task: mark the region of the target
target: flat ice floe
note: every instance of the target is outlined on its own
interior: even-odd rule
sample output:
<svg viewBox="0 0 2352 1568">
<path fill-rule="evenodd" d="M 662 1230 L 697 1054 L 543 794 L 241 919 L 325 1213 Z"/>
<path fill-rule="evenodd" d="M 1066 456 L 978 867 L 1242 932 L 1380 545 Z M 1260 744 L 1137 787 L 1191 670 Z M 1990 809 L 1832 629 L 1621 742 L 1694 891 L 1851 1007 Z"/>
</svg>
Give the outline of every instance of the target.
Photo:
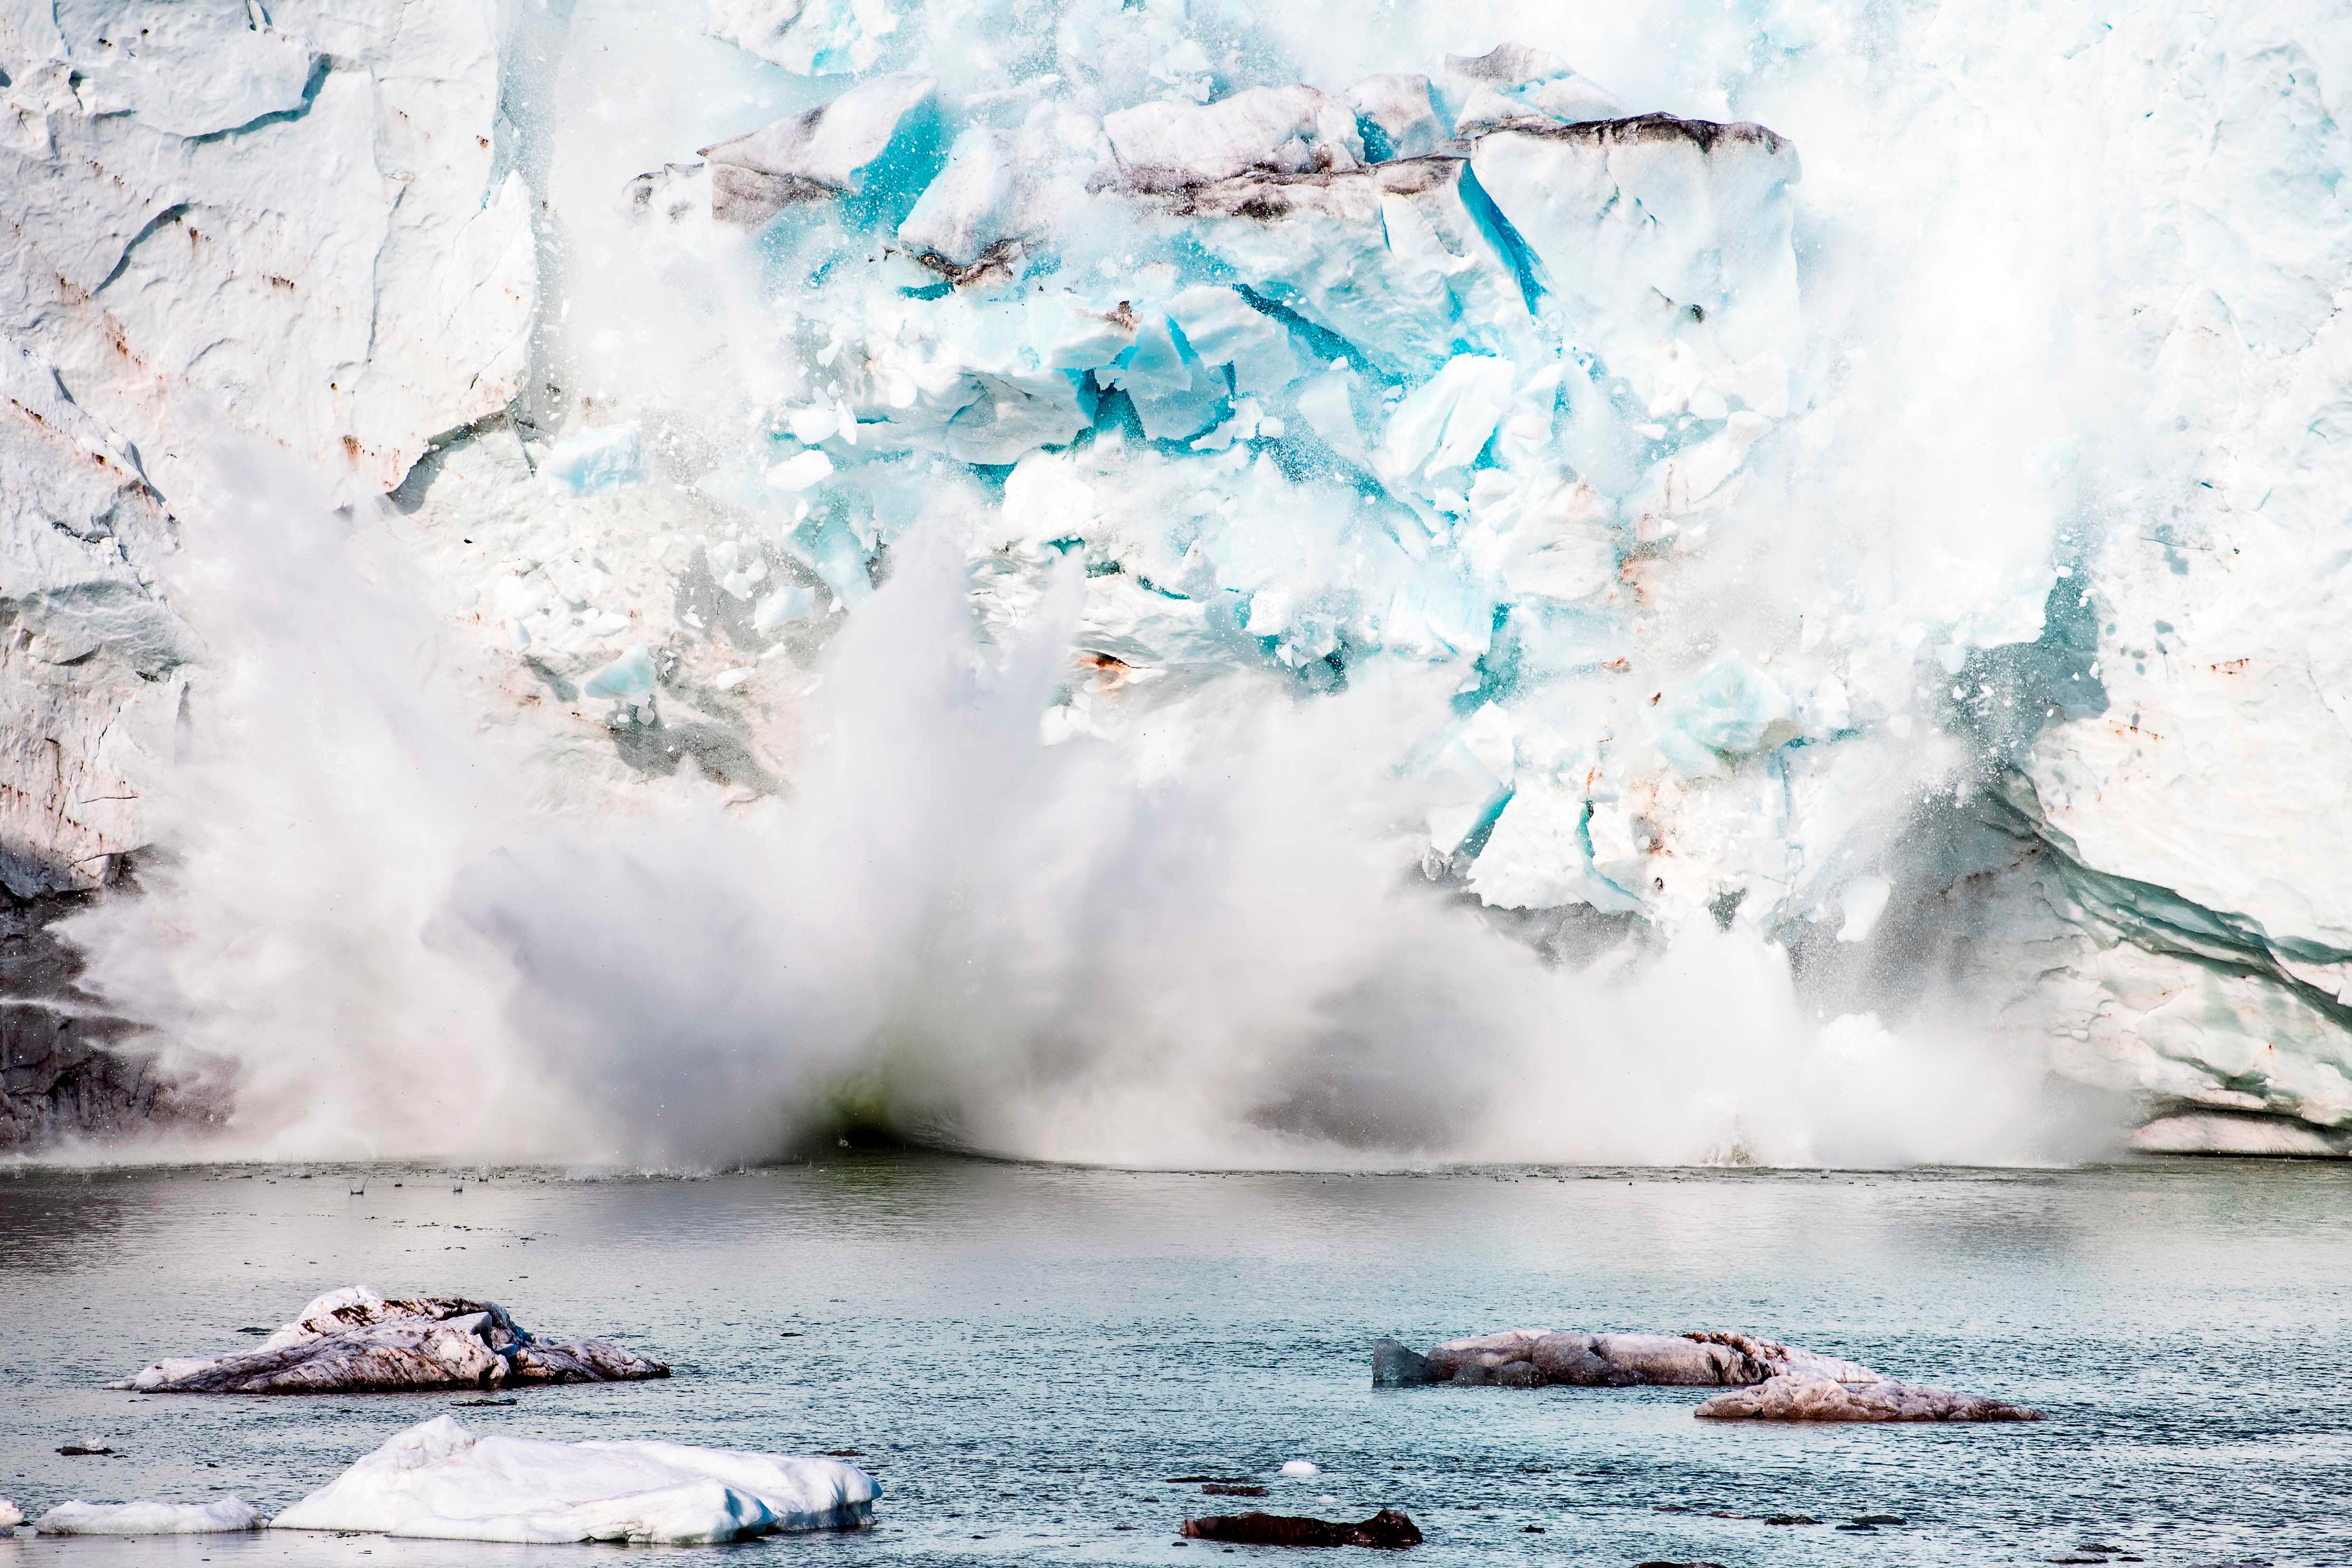
<svg viewBox="0 0 2352 1568">
<path fill-rule="evenodd" d="M 459 1386 L 491 1388 L 524 1384 L 619 1381 L 667 1377 L 668 1366 L 603 1340 L 562 1343 L 539 1340 L 494 1303 L 455 1298 L 386 1299 L 365 1287 L 352 1285 L 321 1295 L 252 1351 L 217 1358 L 167 1358 L 111 1386 L 148 1393 L 328 1393 Z"/>
<path fill-rule="evenodd" d="M 1706 1332 L 1678 1334 L 1560 1332 L 1547 1329 L 1519 1329 L 1448 1342 L 1420 1356 L 1391 1338 L 1375 1342 L 1372 1378 L 1376 1388 L 1425 1385 L 1538 1387 L 1549 1385 L 1715 1387 L 1734 1390 L 1706 1401 L 1694 1414 L 1705 1418 L 1833 1422 L 1948 1421 L 1979 1422 L 2039 1420 L 2038 1412 L 1954 1391 L 1900 1384 L 1852 1363 L 1747 1334 Z"/>
<path fill-rule="evenodd" d="M 477 1436 L 455 1416 L 446 1415 L 404 1431 L 273 1520 L 272 1528 L 380 1532 L 394 1536 L 541 1543 L 600 1541 L 670 1544 L 724 1542 L 779 1532 L 855 1528 L 866 1524 L 881 1488 L 870 1475 L 836 1459 L 698 1447 L 660 1441 L 597 1441 L 573 1444 L 502 1436 Z"/>
<path fill-rule="evenodd" d="M 261 1527 L 259 1511 L 234 1494 L 203 1504 L 143 1499 L 120 1503 L 99 1503 L 76 1500 L 58 1504 L 34 1522 L 36 1530 L 42 1534 L 124 1536 L 185 1534 L 250 1531 Z M 0 1525 L 19 1522 L 22 1516 L 11 1506 L 0 1502 Z"/>
</svg>

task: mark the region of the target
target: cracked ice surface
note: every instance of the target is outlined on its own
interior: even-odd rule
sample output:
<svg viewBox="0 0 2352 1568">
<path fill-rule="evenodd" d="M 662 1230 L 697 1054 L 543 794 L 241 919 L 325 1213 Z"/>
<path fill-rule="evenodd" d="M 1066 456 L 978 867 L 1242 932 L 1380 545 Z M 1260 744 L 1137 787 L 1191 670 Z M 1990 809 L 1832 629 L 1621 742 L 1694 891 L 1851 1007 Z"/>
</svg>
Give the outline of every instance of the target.
<svg viewBox="0 0 2352 1568">
<path fill-rule="evenodd" d="M 951 532 L 985 667 L 1014 669 L 1041 626 L 1057 643 L 1028 735 L 1140 781 L 1198 778 L 1237 715 L 1380 707 L 1379 738 L 1328 761 L 1333 794 L 1379 779 L 1383 862 L 1573 965 L 1726 931 L 1833 1024 L 1808 1050 L 1856 1076 L 1937 1034 L 2179 1109 L 2352 1126 L 2351 647 L 2338 626 L 2352 256 L 2344 5 L 2148 6 L 2093 25 L 2018 7 L 1956 19 L 1799 0 L 1746 5 L 1667 49 L 1667 7 L 1604 26 L 1528 7 L 1408 10 L 1379 28 L 1200 4 L 719 0 L 660 14 L 585 4 L 562 18 L 454 1 L 284 14 L 119 0 L 0 33 L 16 126 L 2 190 L 11 397 L 0 527 L 16 627 L 5 679 L 19 786 L 0 801 L 11 887 L 87 886 L 157 835 L 141 804 L 205 693 L 201 589 L 158 586 L 185 520 L 212 519 L 200 449 L 224 428 L 289 453 L 331 500 L 383 510 L 383 573 L 445 629 L 472 721 L 533 763 L 501 792 L 560 812 L 637 812 L 706 778 L 740 814 L 801 784 L 844 673 L 827 659 L 905 563 Z M 1693 1148 L 1743 1148 L 1738 1109 L 1713 1106 Z M 1280 1123 L 1299 1092 L 1276 1083 L 1242 1114 Z"/>
</svg>

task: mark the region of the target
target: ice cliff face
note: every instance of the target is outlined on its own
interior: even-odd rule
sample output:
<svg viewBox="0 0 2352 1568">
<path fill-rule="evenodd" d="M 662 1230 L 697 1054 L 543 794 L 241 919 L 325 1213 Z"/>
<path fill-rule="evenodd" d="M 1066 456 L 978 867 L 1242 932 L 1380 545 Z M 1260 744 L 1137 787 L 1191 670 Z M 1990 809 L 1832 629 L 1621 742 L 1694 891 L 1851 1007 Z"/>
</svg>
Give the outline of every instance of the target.
<svg viewBox="0 0 2352 1568">
<path fill-rule="evenodd" d="M 926 542 L 953 534 L 986 662 L 1049 627 L 1069 656 L 1036 704 L 1043 745 L 1096 749 L 1145 779 L 1213 771 L 1226 714 L 1378 702 L 1382 739 L 1329 764 L 1390 788 L 1389 860 L 1572 966 L 1711 931 L 1771 954 L 1854 1061 L 1916 1032 L 2023 1053 L 2160 1111 L 2270 1118 L 2311 1150 L 2352 1139 L 2351 647 L 2333 610 L 2346 548 L 2352 244 L 2342 7 L 2140 8 L 2096 24 L 2020 11 L 1983 59 L 1962 21 L 1769 4 L 1703 23 L 1644 14 L 1697 64 L 1621 97 L 1502 23 L 1577 39 L 1560 18 L 1408 18 L 1349 39 L 1215 5 L 716 3 L 691 15 L 427 0 L 361 8 L 96 2 L 0 14 L 6 102 L 0 540 L 8 611 L 0 850 L 16 899 L 82 893 L 183 830 L 158 816 L 236 637 L 205 637 L 206 575 L 169 565 L 232 524 L 211 458 L 226 437 L 265 444 L 386 552 L 380 578 L 437 620 L 466 711 L 535 763 L 540 805 L 626 811 L 713 778 L 738 808 L 800 789 L 825 650 Z M 1594 37 L 1621 67 L 1666 47 Z M 2215 1138 L 2176 1114 L 2154 1142 Z"/>
</svg>

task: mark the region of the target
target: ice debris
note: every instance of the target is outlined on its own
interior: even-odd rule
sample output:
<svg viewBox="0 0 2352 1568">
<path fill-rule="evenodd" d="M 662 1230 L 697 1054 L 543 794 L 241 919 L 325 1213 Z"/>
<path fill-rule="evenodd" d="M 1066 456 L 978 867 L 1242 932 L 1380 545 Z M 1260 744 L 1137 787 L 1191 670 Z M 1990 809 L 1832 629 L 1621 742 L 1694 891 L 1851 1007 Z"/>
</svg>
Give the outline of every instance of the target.
<svg viewBox="0 0 2352 1568">
<path fill-rule="evenodd" d="M 572 496 L 593 497 L 643 480 L 646 477 L 639 429 L 634 423 L 584 430 L 562 438 L 548 451 L 541 469 L 551 483 Z"/>
<path fill-rule="evenodd" d="M 1433 1384 L 1531 1388 L 1549 1385 L 1726 1387 L 1740 1391 L 1706 1401 L 1696 1413 L 1708 1418 L 1810 1421 L 2010 1421 L 2039 1419 L 2037 1413 L 1995 1401 L 1894 1382 L 1853 1363 L 1745 1334 L 1708 1332 L 1680 1334 L 1561 1332 L 1547 1329 L 1522 1329 L 1448 1342 L 1420 1356 L 1391 1338 L 1375 1343 L 1371 1365 L 1376 1388 Z"/>
<path fill-rule="evenodd" d="M 234 1495 L 201 1504 L 142 1499 L 117 1504 L 71 1500 L 56 1505 L 34 1522 L 36 1531 L 45 1535 L 131 1536 L 186 1534 L 250 1531 L 261 1528 L 262 1517 L 252 1506 Z M 9 1510 L 0 1510 L 0 1523 L 20 1522 L 5 1518 Z"/>
<path fill-rule="evenodd" d="M 362 1285 L 323 1293 L 252 1350 L 217 1358 L 170 1358 L 149 1366 L 114 1387 L 142 1392 L 290 1394 L 460 1386 L 491 1388 L 516 1384 L 619 1381 L 667 1377 L 668 1367 L 604 1340 L 561 1342 L 540 1340 L 518 1325 L 497 1304 L 454 1298 L 387 1299 Z"/>
<path fill-rule="evenodd" d="M 881 1487 L 869 1475 L 838 1459 L 708 1448 L 659 1441 L 561 1442 L 471 1432 L 457 1416 L 445 1415 L 403 1432 L 271 1521 L 273 1528 L 383 1533 L 395 1536 L 540 1543 L 604 1541 L 658 1544 L 718 1543 L 782 1532 L 856 1528 L 868 1522 Z"/>
</svg>

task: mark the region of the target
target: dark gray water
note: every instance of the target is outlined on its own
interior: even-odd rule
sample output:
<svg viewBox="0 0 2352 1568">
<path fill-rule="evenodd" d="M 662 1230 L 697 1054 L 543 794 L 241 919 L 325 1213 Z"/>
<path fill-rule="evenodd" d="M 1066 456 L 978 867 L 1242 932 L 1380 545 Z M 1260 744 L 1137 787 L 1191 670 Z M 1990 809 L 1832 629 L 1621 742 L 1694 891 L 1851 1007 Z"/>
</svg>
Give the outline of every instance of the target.
<svg viewBox="0 0 2352 1568">
<path fill-rule="evenodd" d="M 0 1173 L 0 1309 L 8 1389 L 0 1409 L 0 1490 L 33 1514 L 61 1500 L 237 1493 L 272 1512 L 458 1395 L 143 1398 L 98 1388 L 163 1354 L 223 1352 L 339 1283 L 495 1298 L 533 1329 L 614 1335 L 675 1363 L 667 1383 L 525 1391 L 513 1406 L 459 1410 L 477 1428 L 559 1438 L 642 1436 L 782 1451 L 861 1448 L 887 1488 L 873 1532 L 713 1549 L 516 1548 L 275 1533 L 142 1542 L 0 1539 L 0 1563 L 581 1564 L 732 1563 L 1195 1562 L 1223 1549 L 1174 1540 L 1186 1515 L 1257 1506 L 1349 1518 L 1401 1506 L 1428 1536 L 1414 1563 L 1948 1564 L 2129 1555 L 2155 1564 L 2347 1564 L 2352 1549 L 2352 1166 L 2206 1162 L 2063 1173 L 1501 1173 L 1380 1176 L 1136 1174 L 866 1156 L 696 1181 L 499 1173 L 455 1194 L 446 1173 L 376 1168 L 357 1197 L 339 1170 Z M 2039 1405 L 2051 1418 L 2026 1426 L 1778 1428 L 1695 1422 L 1692 1392 L 1370 1389 L 1368 1344 L 1526 1326 L 1755 1330 L 1889 1373 Z M 1261 1476 L 1268 1503 L 1220 1502 L 1166 1478 L 1196 1473 Z M 68 1459 L 56 1447 L 91 1436 L 126 1457 Z M 1270 1472 L 1302 1456 L 1326 1474 L 1294 1483 Z M 1865 1513 L 1907 1521 L 1864 1533 L 1832 1527 Z"/>
</svg>

